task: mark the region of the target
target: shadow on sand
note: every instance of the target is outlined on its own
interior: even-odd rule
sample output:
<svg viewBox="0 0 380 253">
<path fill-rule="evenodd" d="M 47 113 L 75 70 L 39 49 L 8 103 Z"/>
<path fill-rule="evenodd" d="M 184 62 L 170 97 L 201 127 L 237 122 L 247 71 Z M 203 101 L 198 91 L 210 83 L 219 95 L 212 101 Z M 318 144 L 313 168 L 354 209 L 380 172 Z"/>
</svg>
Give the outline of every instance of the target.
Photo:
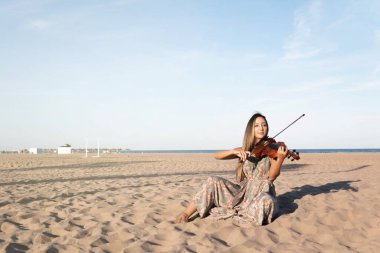
<svg viewBox="0 0 380 253">
<path fill-rule="evenodd" d="M 282 215 L 293 213 L 298 207 L 294 200 L 302 199 L 304 196 L 309 195 L 316 196 L 314 195 L 324 194 L 341 191 L 343 190 L 357 192 L 358 188 L 351 186 L 351 183 L 357 182 L 361 180 L 357 180 L 355 181 L 341 181 L 330 183 L 323 185 L 319 186 L 305 185 L 298 187 L 292 188 L 292 191 L 282 194 L 278 196 L 279 209 L 280 209 L 278 217 Z"/>
</svg>

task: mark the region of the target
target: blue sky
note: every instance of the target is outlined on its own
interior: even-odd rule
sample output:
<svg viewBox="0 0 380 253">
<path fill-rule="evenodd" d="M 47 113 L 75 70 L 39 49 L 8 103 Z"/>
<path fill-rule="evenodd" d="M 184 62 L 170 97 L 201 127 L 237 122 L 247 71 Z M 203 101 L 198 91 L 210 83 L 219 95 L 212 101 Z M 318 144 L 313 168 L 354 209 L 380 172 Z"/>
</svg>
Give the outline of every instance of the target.
<svg viewBox="0 0 380 253">
<path fill-rule="evenodd" d="M 344 0 L 330 1 L 155 1 L 143 0 L 75 1 L 34 0 L 25 1 L 0 1 L 0 105 L 2 109 L 0 139 L 0 149 L 16 149 L 34 147 L 56 147 L 68 142 L 74 147 L 84 147 L 86 138 L 94 148 L 98 137 L 102 147 L 122 147 L 134 149 L 227 149 L 240 146 L 246 124 L 251 115 L 257 111 L 266 115 L 270 125 L 270 135 L 274 135 L 304 112 L 305 117 L 277 138 L 292 148 L 379 148 L 380 99 L 380 2 L 375 0 L 355 1 Z"/>
</svg>

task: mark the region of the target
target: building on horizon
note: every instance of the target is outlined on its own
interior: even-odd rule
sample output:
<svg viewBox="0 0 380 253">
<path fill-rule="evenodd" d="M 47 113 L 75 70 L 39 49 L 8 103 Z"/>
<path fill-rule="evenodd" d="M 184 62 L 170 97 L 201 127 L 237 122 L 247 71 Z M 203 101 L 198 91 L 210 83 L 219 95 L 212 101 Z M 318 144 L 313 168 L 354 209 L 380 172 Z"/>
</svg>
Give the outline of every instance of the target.
<svg viewBox="0 0 380 253">
<path fill-rule="evenodd" d="M 71 145 L 67 144 L 65 144 L 63 145 L 59 147 L 58 146 L 57 153 L 60 154 L 70 154 L 72 153 L 72 149 Z"/>
<path fill-rule="evenodd" d="M 29 153 L 32 154 L 41 154 L 42 153 L 42 149 L 38 148 L 29 148 Z"/>
</svg>

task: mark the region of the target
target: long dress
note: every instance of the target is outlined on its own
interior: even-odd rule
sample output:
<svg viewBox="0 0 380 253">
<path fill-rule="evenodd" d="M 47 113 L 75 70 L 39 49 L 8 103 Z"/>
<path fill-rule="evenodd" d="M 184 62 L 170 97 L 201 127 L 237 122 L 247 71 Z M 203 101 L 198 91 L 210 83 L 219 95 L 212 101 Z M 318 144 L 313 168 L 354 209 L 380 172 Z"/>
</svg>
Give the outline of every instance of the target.
<svg viewBox="0 0 380 253">
<path fill-rule="evenodd" d="M 278 206 L 276 198 L 275 188 L 272 181 L 268 179 L 270 164 L 270 157 L 264 157 L 260 159 L 252 159 L 246 160 L 243 166 L 243 171 L 246 177 L 243 181 L 237 184 L 221 177 L 213 176 L 209 177 L 203 185 L 201 190 L 194 196 L 193 201 L 201 218 L 207 217 L 207 219 L 217 220 L 230 218 L 233 217 L 240 222 L 250 222 L 256 225 L 263 225 L 272 222 L 278 210 Z"/>
</svg>

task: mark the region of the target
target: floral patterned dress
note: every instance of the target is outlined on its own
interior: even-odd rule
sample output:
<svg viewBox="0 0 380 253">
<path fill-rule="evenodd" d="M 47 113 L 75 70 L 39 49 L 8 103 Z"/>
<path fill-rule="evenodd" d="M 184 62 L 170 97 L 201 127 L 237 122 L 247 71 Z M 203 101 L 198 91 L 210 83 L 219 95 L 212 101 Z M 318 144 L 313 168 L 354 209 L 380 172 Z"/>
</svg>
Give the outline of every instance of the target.
<svg viewBox="0 0 380 253">
<path fill-rule="evenodd" d="M 246 177 L 241 183 L 236 184 L 226 179 L 219 177 L 209 177 L 198 193 L 194 196 L 193 200 L 197 208 L 197 210 L 201 218 L 208 217 L 206 218 L 216 220 L 225 219 L 233 217 L 241 222 L 251 222 L 257 225 L 263 225 L 271 222 L 278 210 L 278 206 L 276 198 L 275 188 L 272 181 L 268 179 L 270 164 L 270 157 L 264 157 L 259 160 L 253 158 L 246 161 L 243 166 L 243 171 Z"/>
</svg>

